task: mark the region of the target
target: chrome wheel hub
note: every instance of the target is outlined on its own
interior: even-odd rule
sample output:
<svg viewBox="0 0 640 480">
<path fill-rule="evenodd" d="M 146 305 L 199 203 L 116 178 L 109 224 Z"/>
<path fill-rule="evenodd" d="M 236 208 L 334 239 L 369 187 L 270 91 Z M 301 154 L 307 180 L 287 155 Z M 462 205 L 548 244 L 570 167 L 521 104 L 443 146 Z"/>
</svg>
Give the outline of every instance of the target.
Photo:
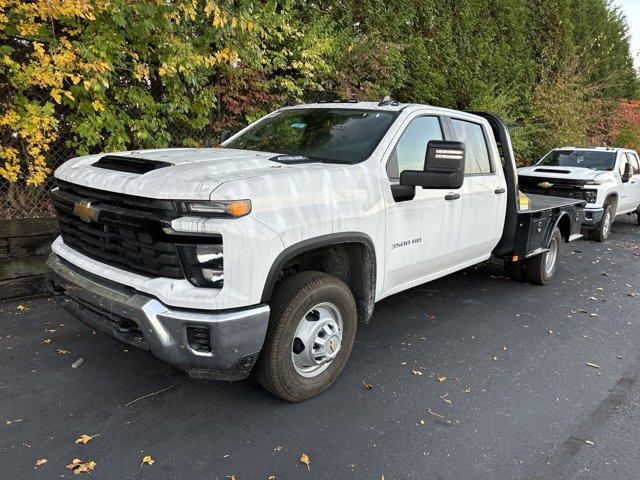
<svg viewBox="0 0 640 480">
<path fill-rule="evenodd" d="M 340 312 L 336 306 L 326 301 L 311 308 L 300 321 L 295 333 L 291 348 L 292 362 L 297 373 L 306 378 L 312 378 L 324 372 L 339 353 L 342 344 L 343 324 Z"/>
<path fill-rule="evenodd" d="M 551 274 L 555 266 L 557 260 L 558 254 L 558 244 L 555 236 L 551 241 L 548 252 L 546 253 L 545 266 L 545 272 L 547 275 Z"/>
</svg>

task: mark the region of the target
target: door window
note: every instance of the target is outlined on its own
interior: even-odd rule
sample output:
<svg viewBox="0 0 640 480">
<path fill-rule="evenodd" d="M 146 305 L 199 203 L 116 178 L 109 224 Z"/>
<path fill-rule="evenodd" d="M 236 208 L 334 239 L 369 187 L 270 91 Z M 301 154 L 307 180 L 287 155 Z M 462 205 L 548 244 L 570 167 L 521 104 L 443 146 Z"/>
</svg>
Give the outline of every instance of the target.
<svg viewBox="0 0 640 480">
<path fill-rule="evenodd" d="M 443 140 L 443 136 L 439 118 L 432 116 L 422 116 L 416 118 L 411 121 L 402 134 L 387 164 L 387 173 L 390 179 L 399 179 L 401 172 L 405 170 L 423 170 L 427 146 L 428 142 L 432 140 Z"/>
<path fill-rule="evenodd" d="M 640 174 L 640 165 L 638 159 L 638 157 L 633 153 L 627 152 L 626 155 L 629 162 L 631 163 L 632 167 L 632 174 L 637 175 L 635 174 Z"/>
<path fill-rule="evenodd" d="M 456 141 L 464 142 L 466 147 L 465 168 L 465 174 L 485 174 L 494 172 L 490 160 L 488 148 L 482 125 L 458 119 L 452 119 L 452 124 Z"/>
</svg>

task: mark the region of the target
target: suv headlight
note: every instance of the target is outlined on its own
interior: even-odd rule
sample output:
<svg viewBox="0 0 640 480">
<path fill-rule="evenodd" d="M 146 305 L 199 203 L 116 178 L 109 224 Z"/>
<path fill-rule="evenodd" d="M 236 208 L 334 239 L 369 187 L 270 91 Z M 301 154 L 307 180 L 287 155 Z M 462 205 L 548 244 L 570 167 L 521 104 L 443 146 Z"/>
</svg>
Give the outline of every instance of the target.
<svg viewBox="0 0 640 480">
<path fill-rule="evenodd" d="M 222 288 L 224 284 L 224 266 L 223 243 L 217 244 L 176 245 L 181 263 L 182 268 L 186 278 L 194 285 L 199 287 L 218 288 Z"/>
<path fill-rule="evenodd" d="M 188 214 L 197 214 L 198 216 L 217 217 L 239 218 L 250 214 L 252 207 L 251 200 L 227 200 L 205 201 L 181 201 L 177 202 L 181 213 Z"/>
</svg>

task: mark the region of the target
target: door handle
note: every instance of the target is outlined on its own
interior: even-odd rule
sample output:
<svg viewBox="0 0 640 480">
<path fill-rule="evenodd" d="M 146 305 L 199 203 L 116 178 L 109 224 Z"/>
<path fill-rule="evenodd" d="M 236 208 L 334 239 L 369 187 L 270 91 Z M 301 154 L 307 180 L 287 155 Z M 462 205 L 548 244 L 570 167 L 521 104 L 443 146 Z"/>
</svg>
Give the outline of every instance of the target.
<svg viewBox="0 0 640 480">
<path fill-rule="evenodd" d="M 496 194 L 502 194 L 506 192 L 506 189 L 501 187 L 494 190 L 495 195 Z"/>
<path fill-rule="evenodd" d="M 445 200 L 450 201 L 456 200 L 460 198 L 460 194 L 456 194 L 458 193 L 454 194 L 447 194 L 445 197 L 444 196 Z"/>
</svg>

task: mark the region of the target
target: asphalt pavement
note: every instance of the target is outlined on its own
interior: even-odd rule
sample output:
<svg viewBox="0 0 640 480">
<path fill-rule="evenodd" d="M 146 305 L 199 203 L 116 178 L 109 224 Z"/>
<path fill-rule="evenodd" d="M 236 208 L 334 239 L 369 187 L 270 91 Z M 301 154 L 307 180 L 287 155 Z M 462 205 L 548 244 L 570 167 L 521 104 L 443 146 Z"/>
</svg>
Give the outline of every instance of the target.
<svg viewBox="0 0 640 480">
<path fill-rule="evenodd" d="M 606 244 L 580 240 L 564 247 L 560 268 L 552 284 L 542 287 L 508 281 L 498 266 L 486 263 L 378 302 L 371 324 L 360 326 L 351 358 L 338 381 L 322 395 L 301 404 L 289 404 L 267 394 L 253 379 L 235 383 L 193 380 L 141 352 L 93 331 L 59 309 L 49 297 L 0 304 L 0 479 L 44 479 L 89 477 L 89 473 L 75 474 L 65 467 L 75 459 L 96 464 L 90 474 L 91 479 L 382 479 L 640 479 L 640 228 L 628 219 L 614 223 L 612 235 Z M 84 434 L 93 437 L 86 443 L 75 443 Z M 309 467 L 298 460 L 307 454 Z"/>
</svg>

